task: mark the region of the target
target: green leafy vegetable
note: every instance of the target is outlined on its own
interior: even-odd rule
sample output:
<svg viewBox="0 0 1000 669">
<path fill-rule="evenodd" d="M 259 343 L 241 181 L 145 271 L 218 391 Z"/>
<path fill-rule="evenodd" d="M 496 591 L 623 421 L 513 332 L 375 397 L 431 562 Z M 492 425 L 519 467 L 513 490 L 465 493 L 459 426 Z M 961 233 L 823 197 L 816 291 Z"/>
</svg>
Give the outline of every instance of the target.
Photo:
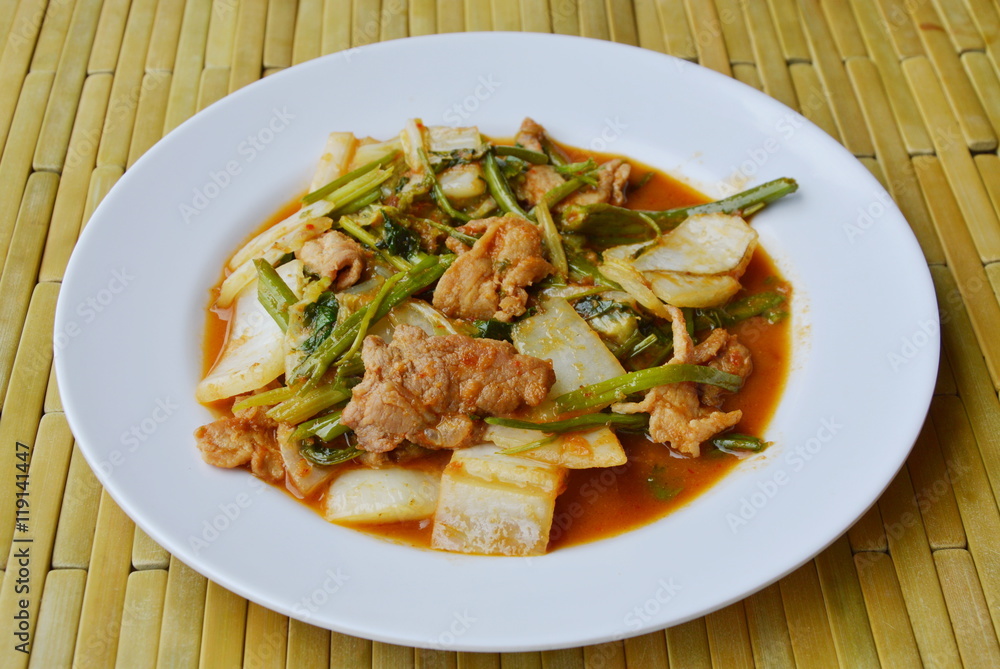
<svg viewBox="0 0 1000 669">
<path fill-rule="evenodd" d="M 336 323 L 339 310 L 339 304 L 334 293 L 326 290 L 318 297 L 316 301 L 307 305 L 304 310 L 305 323 L 311 332 L 310 336 L 298 347 L 307 354 L 312 353 L 322 341 L 328 337 Z"/>
<path fill-rule="evenodd" d="M 477 320 L 473 321 L 475 332 L 474 336 L 478 338 L 488 338 L 498 340 L 511 341 L 511 335 L 513 324 L 493 319 L 487 320 Z"/>
<path fill-rule="evenodd" d="M 300 450 L 300 454 L 307 460 L 315 465 L 324 466 L 330 466 L 345 463 L 361 455 L 364 452 L 353 447 L 339 448 L 333 448 L 322 445 L 304 445 Z"/>
<path fill-rule="evenodd" d="M 300 423 L 290 437 L 294 441 L 301 441 L 310 437 L 316 437 L 323 442 L 329 442 L 351 430 L 340 422 L 342 412 L 337 411 Z"/>
<path fill-rule="evenodd" d="M 420 248 L 419 238 L 410 230 L 391 218 L 383 211 L 382 239 L 377 244 L 378 248 L 386 250 L 394 255 L 410 260 L 416 255 Z"/>
<path fill-rule="evenodd" d="M 309 379 L 310 386 L 317 384 L 331 364 L 352 345 L 357 335 L 366 310 L 360 310 L 347 318 L 318 346 L 314 352 L 305 358 L 293 372 L 291 381 L 296 382 L 302 379 Z M 454 260 L 454 255 L 426 256 L 415 264 L 381 302 L 371 321 L 376 323 L 399 303 L 437 281 Z"/>
</svg>

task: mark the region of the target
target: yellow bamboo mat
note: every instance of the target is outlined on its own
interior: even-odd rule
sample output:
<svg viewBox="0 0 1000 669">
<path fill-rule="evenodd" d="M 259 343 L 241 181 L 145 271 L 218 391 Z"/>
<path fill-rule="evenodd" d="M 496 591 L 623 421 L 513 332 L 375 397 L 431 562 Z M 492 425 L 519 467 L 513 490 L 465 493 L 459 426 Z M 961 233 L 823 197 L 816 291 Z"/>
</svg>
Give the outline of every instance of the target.
<svg viewBox="0 0 1000 669">
<path fill-rule="evenodd" d="M 0 272 L 0 545 L 10 547 L 0 586 L 0 664 L 4 667 L 182 667 L 573 668 L 868 666 L 1000 667 L 1000 404 L 1000 158 L 1000 8 L 991 0 L 397 0 L 0 0 Z M 53 310 L 70 251 L 96 205 L 140 154 L 197 110 L 269 73 L 340 49 L 409 35 L 490 29 L 553 32 L 620 41 L 688 59 L 737 78 L 797 109 L 850 149 L 887 188 L 908 218 L 930 265 L 942 308 L 943 358 L 931 411 L 911 458 L 875 507 L 824 553 L 781 581 L 730 607 L 663 632 L 585 648 L 525 654 L 467 654 L 406 648 L 333 634 L 261 608 L 206 580 L 151 541 L 106 495 L 72 441 L 51 371 Z M 32 512 L 29 534 L 15 531 L 16 465 L 29 450 Z M 25 578 L 17 557 L 24 538 L 33 539 L 30 575 Z M 27 619 L 23 633 L 31 654 L 18 651 L 19 616 Z"/>
</svg>

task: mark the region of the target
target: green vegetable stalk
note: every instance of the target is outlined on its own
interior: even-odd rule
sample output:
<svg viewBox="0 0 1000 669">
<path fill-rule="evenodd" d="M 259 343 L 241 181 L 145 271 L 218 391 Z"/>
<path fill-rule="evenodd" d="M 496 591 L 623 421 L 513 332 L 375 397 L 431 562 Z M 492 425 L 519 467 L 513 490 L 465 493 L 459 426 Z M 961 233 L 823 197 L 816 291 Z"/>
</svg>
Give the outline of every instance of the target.
<svg viewBox="0 0 1000 669">
<path fill-rule="evenodd" d="M 295 295 L 272 266 L 263 259 L 254 259 L 254 263 L 258 276 L 258 300 L 275 321 L 283 332 L 287 332 L 289 319 L 288 312 L 289 307 L 297 301 Z"/>
<path fill-rule="evenodd" d="M 705 383 L 718 386 L 733 392 L 738 391 L 742 384 L 742 377 L 704 366 L 683 364 L 668 364 L 660 366 L 632 372 L 561 395 L 554 400 L 557 409 L 564 412 L 579 411 L 607 406 L 623 399 L 630 394 L 673 383 L 686 382 Z"/>
<path fill-rule="evenodd" d="M 767 204 L 796 191 L 799 186 L 792 178 L 780 178 L 718 201 L 662 211 L 646 211 L 632 210 L 604 203 L 568 207 L 563 216 L 563 223 L 566 230 L 585 234 L 592 245 L 601 248 L 649 240 L 657 235 L 649 226 L 650 219 L 661 233 L 671 230 L 692 215 L 714 213 L 749 215 Z"/>
</svg>

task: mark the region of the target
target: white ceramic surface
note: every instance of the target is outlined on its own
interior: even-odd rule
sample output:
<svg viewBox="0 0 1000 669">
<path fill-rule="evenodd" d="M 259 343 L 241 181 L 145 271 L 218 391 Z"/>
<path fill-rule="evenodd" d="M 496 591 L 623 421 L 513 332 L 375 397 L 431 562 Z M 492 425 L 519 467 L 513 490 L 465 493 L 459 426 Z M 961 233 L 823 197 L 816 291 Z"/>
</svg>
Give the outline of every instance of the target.
<svg viewBox="0 0 1000 669">
<path fill-rule="evenodd" d="M 459 34 L 387 42 L 311 61 L 249 86 L 200 113 L 161 141 L 130 169 L 101 204 L 79 240 L 65 277 L 55 319 L 56 366 L 64 407 L 84 454 L 115 501 L 152 537 L 191 567 L 247 598 L 314 624 L 369 638 L 410 645 L 466 650 L 514 650 L 564 647 L 628 636 L 685 621 L 740 599 L 804 563 L 849 527 L 887 486 L 914 442 L 931 397 L 939 351 L 937 309 L 926 264 L 904 219 L 866 169 L 827 135 L 795 113 L 749 87 L 689 63 L 635 48 L 585 39 L 533 34 Z M 625 535 L 528 559 L 463 556 L 402 547 L 330 523 L 243 472 L 219 470 L 202 463 L 190 434 L 211 415 L 192 398 L 201 368 L 201 339 L 209 286 L 217 281 L 222 263 L 259 223 L 305 188 L 328 131 L 343 130 L 385 138 L 397 132 L 407 117 L 422 117 L 426 124 L 476 124 L 487 134 L 510 137 L 526 114 L 541 122 L 562 142 L 627 155 L 685 178 L 711 196 L 786 175 L 799 180 L 800 192 L 769 208 L 753 222 L 764 244 L 794 286 L 794 362 L 787 388 L 766 437 L 777 444 L 678 513 Z"/>
</svg>

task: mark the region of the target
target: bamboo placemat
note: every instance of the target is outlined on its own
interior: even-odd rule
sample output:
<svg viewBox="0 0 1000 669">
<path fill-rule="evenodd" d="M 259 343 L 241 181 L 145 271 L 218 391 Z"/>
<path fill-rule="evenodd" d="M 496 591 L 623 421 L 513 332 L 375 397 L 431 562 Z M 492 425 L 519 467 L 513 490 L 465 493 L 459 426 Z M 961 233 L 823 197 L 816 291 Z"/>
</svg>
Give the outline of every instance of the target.
<svg viewBox="0 0 1000 669">
<path fill-rule="evenodd" d="M 0 546 L 10 546 L 0 589 L 0 653 L 2 667 L 243 667 L 604 668 L 790 666 L 1000 666 L 1000 403 L 1000 158 L 1000 8 L 990 0 L 491 0 L 0 0 L 0 272 Z M 744 81 L 798 110 L 845 145 L 882 181 L 904 212 L 925 252 L 941 303 L 943 358 L 931 411 L 911 458 L 875 507 L 825 552 L 781 581 L 734 605 L 664 632 L 584 648 L 525 654 L 476 654 L 402 648 L 328 632 L 249 603 L 200 576 L 148 539 L 103 491 L 72 441 L 51 371 L 53 312 L 63 273 L 76 238 L 102 197 L 145 150 L 197 110 L 267 74 L 320 55 L 376 41 L 439 32 L 494 29 L 557 32 L 625 42 L 688 59 Z M 16 527 L 16 465 L 30 452 L 31 523 L 27 534 Z M 32 539 L 28 576 L 19 564 L 20 539 Z M 28 620 L 19 640 L 19 616 Z"/>
</svg>

